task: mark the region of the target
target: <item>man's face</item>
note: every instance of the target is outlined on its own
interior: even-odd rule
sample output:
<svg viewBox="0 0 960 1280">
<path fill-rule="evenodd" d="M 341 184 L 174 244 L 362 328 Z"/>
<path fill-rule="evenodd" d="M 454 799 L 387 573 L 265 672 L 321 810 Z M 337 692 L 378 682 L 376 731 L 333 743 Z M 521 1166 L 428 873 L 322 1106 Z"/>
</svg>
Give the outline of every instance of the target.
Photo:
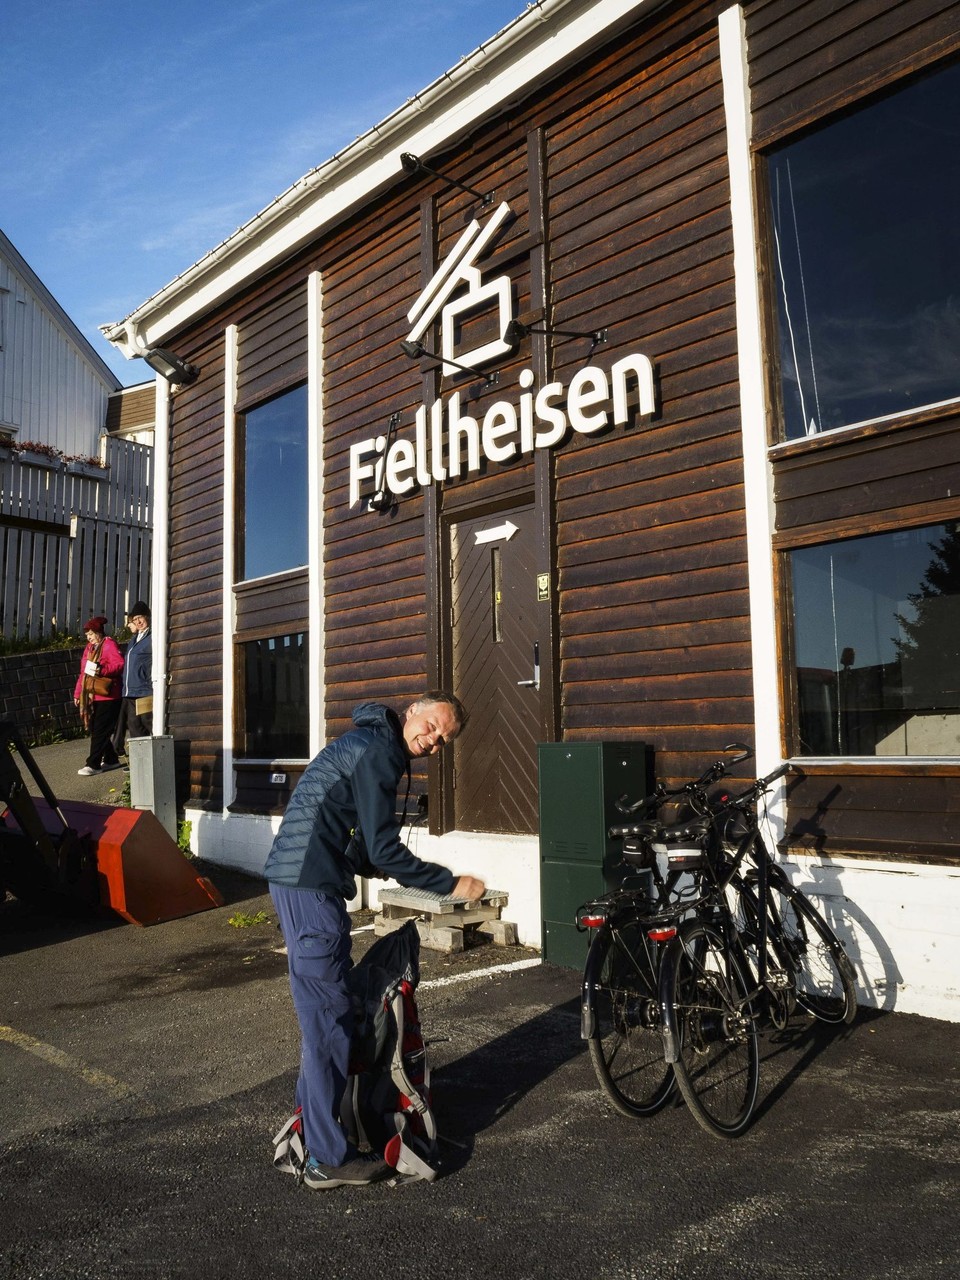
<svg viewBox="0 0 960 1280">
<path fill-rule="evenodd" d="M 446 743 L 452 741 L 459 731 L 459 722 L 452 706 L 446 703 L 415 704 L 408 707 L 403 726 L 403 736 L 408 754 L 413 758 L 434 755 Z"/>
<path fill-rule="evenodd" d="M 140 632 L 146 630 L 149 624 L 147 619 L 142 615 L 132 615 L 128 620 L 129 629 L 135 632 Z"/>
</svg>

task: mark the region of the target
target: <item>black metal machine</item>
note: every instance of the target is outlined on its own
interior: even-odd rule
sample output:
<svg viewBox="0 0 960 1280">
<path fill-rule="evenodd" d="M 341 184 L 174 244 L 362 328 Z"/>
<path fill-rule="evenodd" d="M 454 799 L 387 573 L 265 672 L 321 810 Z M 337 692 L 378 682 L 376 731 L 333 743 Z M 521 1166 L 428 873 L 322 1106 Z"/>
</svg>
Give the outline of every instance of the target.
<svg viewBox="0 0 960 1280">
<path fill-rule="evenodd" d="M 24 901 L 46 906 L 85 905 L 93 908 L 99 905 L 96 853 L 89 835 L 80 833 L 71 826 L 33 756 L 12 722 L 0 720 L 0 803 L 6 807 L 0 814 L 0 886 Z M 27 790 L 17 758 L 26 766 L 45 801 L 45 808 L 50 817 L 44 823 L 34 799 Z"/>
</svg>

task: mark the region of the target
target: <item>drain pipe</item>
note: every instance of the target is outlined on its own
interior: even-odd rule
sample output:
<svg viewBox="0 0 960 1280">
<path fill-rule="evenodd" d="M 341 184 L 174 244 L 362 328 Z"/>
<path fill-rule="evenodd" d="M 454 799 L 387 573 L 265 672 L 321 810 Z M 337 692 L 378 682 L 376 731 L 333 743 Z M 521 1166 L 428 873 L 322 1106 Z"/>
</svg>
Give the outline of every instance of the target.
<svg viewBox="0 0 960 1280">
<path fill-rule="evenodd" d="M 151 555 L 151 626 L 153 637 L 153 736 L 162 736 L 166 734 L 168 666 L 168 579 L 170 419 L 170 404 L 171 384 L 163 377 L 157 374 L 155 388 L 155 409 L 153 499 L 153 537 Z"/>
</svg>

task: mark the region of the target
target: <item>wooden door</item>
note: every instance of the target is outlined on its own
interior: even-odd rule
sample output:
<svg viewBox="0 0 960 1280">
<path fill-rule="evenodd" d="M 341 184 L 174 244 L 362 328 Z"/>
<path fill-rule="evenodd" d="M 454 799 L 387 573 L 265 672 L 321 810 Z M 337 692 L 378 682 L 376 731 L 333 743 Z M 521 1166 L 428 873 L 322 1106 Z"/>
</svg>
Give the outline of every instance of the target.
<svg viewBox="0 0 960 1280">
<path fill-rule="evenodd" d="M 537 744 L 540 724 L 539 641 L 537 629 L 534 506 L 525 505 L 482 517 L 463 518 L 451 525 L 452 684 L 470 716 L 467 731 L 455 742 L 453 791 L 455 827 L 461 830 L 530 833 L 537 831 Z"/>
</svg>

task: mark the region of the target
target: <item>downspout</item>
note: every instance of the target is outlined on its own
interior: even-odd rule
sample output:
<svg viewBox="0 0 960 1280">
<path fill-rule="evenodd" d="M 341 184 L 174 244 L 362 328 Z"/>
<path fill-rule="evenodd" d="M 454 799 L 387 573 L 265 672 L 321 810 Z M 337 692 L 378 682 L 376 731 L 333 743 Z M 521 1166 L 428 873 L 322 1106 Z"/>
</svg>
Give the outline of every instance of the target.
<svg viewBox="0 0 960 1280">
<path fill-rule="evenodd" d="M 170 506 L 170 402 L 171 388 L 166 379 L 158 375 L 155 384 L 153 539 L 151 553 L 151 629 L 153 637 L 153 732 L 157 737 L 166 733 L 168 663 L 169 512 Z"/>
</svg>

